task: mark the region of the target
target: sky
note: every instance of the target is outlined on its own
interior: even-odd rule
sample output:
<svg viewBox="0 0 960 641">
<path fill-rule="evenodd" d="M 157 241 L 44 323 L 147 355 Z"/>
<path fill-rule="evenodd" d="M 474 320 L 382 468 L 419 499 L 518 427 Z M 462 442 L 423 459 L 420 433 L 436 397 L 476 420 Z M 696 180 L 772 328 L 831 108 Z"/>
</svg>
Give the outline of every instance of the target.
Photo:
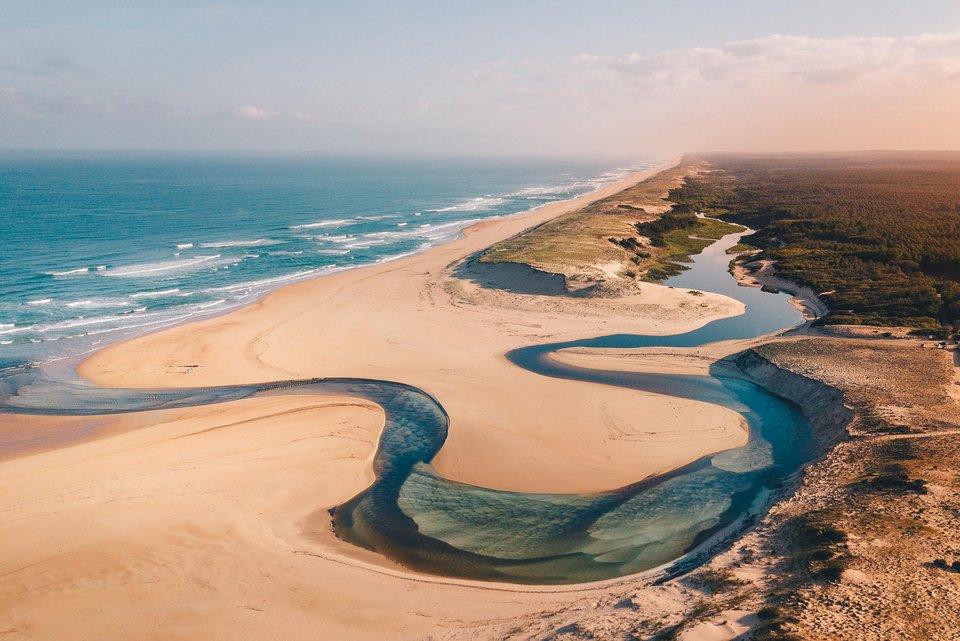
<svg viewBox="0 0 960 641">
<path fill-rule="evenodd" d="M 697 151 L 800 151 L 866 149 L 960 149 L 960 0 L 867 1 L 627 0 L 390 0 L 186 2 L 0 0 L 0 149 L 230 150 L 503 156 L 630 157 Z"/>
</svg>

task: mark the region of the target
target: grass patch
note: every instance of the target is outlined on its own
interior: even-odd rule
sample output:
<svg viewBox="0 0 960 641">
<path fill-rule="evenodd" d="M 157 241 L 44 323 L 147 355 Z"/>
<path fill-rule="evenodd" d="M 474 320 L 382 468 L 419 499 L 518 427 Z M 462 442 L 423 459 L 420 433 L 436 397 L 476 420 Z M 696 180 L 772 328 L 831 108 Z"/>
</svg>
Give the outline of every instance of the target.
<svg viewBox="0 0 960 641">
<path fill-rule="evenodd" d="M 873 491 L 895 494 L 905 494 L 909 493 L 920 494 L 927 494 L 925 480 L 911 478 L 906 467 L 898 462 L 885 465 L 879 472 L 870 475 L 853 485 Z"/>
<path fill-rule="evenodd" d="M 481 254 L 479 260 L 483 262 L 506 262 L 526 264 L 540 270 L 576 278 L 597 278 L 597 265 L 621 263 L 620 276 L 627 279 L 639 278 L 656 283 L 682 272 L 691 255 L 699 253 L 714 240 L 741 230 L 741 226 L 717 220 L 696 218 L 694 211 L 703 211 L 710 215 L 725 213 L 713 207 L 698 209 L 687 206 L 673 206 L 664 214 L 660 215 L 670 204 L 665 197 L 683 183 L 685 178 L 698 172 L 703 163 L 697 159 L 692 159 L 677 167 L 660 173 L 640 184 L 496 244 Z"/>
<path fill-rule="evenodd" d="M 740 231 L 742 227 L 715 220 L 703 219 L 694 219 L 694 224 L 662 233 L 662 246 L 645 249 L 651 255 L 638 266 L 646 270 L 643 279 L 652 282 L 659 282 L 680 273 L 686 269 L 681 263 L 689 261 L 691 256 L 699 253 L 716 240 L 728 234 Z M 639 224 L 638 231 L 644 233 Z"/>
<path fill-rule="evenodd" d="M 726 250 L 726 254 L 740 254 L 744 253 L 760 251 L 757 247 L 741 242 Z"/>
<path fill-rule="evenodd" d="M 779 606 L 769 605 L 760 609 L 757 613 L 759 621 L 751 631 L 750 638 L 754 641 L 799 641 L 799 637 L 788 632 L 786 628 L 789 624 L 796 623 L 798 619 Z"/>
<path fill-rule="evenodd" d="M 708 590 L 713 594 L 724 592 L 749 583 L 735 577 L 731 570 L 727 569 L 705 569 L 689 577 L 690 583 L 699 588 Z"/>
<path fill-rule="evenodd" d="M 614 245 L 618 240 L 636 236 L 635 223 L 655 218 L 658 212 L 669 206 L 665 198 L 666 194 L 681 183 L 684 177 L 696 171 L 701 161 L 692 161 L 659 173 L 637 185 L 573 212 L 563 215 L 494 245 L 480 256 L 482 262 L 510 262 L 527 264 L 543 271 L 568 274 L 591 268 L 594 264 L 629 260 L 631 248 Z"/>
<path fill-rule="evenodd" d="M 679 639 L 680 633 L 691 625 L 710 617 L 714 616 L 720 612 L 717 605 L 704 600 L 699 600 L 687 614 L 682 621 L 659 632 L 652 637 L 650 641 L 675 641 Z"/>
<path fill-rule="evenodd" d="M 794 559 L 814 580 L 831 582 L 838 580 L 851 559 L 849 552 L 846 533 L 835 525 L 836 515 L 828 510 L 821 510 L 794 518 L 790 525 L 794 532 Z"/>
</svg>

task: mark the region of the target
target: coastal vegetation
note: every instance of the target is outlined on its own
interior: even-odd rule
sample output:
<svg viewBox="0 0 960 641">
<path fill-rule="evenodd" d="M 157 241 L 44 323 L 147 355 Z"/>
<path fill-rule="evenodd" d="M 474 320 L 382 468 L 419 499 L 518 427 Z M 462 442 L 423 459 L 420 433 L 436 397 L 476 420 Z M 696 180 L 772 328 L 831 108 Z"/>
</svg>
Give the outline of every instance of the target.
<svg viewBox="0 0 960 641">
<path fill-rule="evenodd" d="M 649 233 L 649 245 L 640 245 L 636 254 L 641 260 L 635 262 L 643 271 L 643 279 L 652 282 L 659 282 L 679 273 L 687 268 L 682 264 L 689 261 L 691 256 L 700 252 L 722 236 L 742 230 L 740 226 L 709 218 L 696 218 L 691 211 L 679 213 L 673 211 L 654 221 L 639 223 L 635 226 L 640 234 L 645 235 Z"/>
<path fill-rule="evenodd" d="M 955 382 L 951 355 L 940 350 L 919 349 L 915 340 L 888 339 L 878 329 L 872 338 L 846 339 L 834 336 L 770 343 L 754 349 L 776 367 L 828 384 L 842 392 L 843 403 L 856 414 L 846 429 L 853 438 L 844 440 L 806 473 L 802 489 L 793 500 L 774 507 L 761 550 L 778 560 L 751 638 L 770 640 L 840 638 L 888 638 L 919 639 L 941 638 L 938 631 L 959 628 L 955 609 L 942 607 L 958 597 L 951 567 L 960 544 L 955 526 L 960 478 L 955 472 L 960 455 L 960 411 L 948 392 Z M 882 623 L 884 635 L 871 636 Z M 884 612 L 882 622 L 869 613 Z"/>
<path fill-rule="evenodd" d="M 960 326 L 960 157 L 956 154 L 898 156 L 880 155 L 776 157 L 717 156 L 708 159 L 712 169 L 690 177 L 669 195 L 676 212 L 698 211 L 752 227 L 758 232 L 744 239 L 744 246 L 761 250 L 756 259 L 775 261 L 778 275 L 814 289 L 830 309 L 824 323 L 910 326 L 928 331 Z"/>
<path fill-rule="evenodd" d="M 848 535 L 836 526 L 838 515 L 828 510 L 821 510 L 797 516 L 786 528 L 795 534 L 794 545 L 794 559 L 802 565 L 809 576 L 816 580 L 835 581 L 839 580 L 843 571 L 849 564 L 850 559 L 847 545 Z"/>
<path fill-rule="evenodd" d="M 714 240 L 740 229 L 736 224 L 696 216 L 696 210 L 686 205 L 675 205 L 667 195 L 683 184 L 684 179 L 697 175 L 706 166 L 699 158 L 688 158 L 677 166 L 658 173 L 632 187 L 494 245 L 479 257 L 480 264 L 512 263 L 525 265 L 545 273 L 563 275 L 569 290 L 585 290 L 610 292 L 627 285 L 634 280 L 659 282 L 684 270 L 690 256 L 699 253 Z"/>
<path fill-rule="evenodd" d="M 703 163 L 698 159 L 689 159 L 616 194 L 554 219 L 494 245 L 479 256 L 480 264 L 513 263 L 522 264 L 543 272 L 563 275 L 569 290 L 575 290 L 600 285 L 605 290 L 615 289 L 637 278 L 658 280 L 681 269 L 668 263 L 686 257 L 708 243 L 691 239 L 690 235 L 706 238 L 711 236 L 713 224 L 698 220 L 688 228 L 663 229 L 658 239 L 663 243 L 655 246 L 637 224 L 656 223 L 663 214 L 672 215 L 671 204 L 666 198 L 669 192 L 682 184 L 685 177 L 693 176 L 701 170 Z"/>
</svg>

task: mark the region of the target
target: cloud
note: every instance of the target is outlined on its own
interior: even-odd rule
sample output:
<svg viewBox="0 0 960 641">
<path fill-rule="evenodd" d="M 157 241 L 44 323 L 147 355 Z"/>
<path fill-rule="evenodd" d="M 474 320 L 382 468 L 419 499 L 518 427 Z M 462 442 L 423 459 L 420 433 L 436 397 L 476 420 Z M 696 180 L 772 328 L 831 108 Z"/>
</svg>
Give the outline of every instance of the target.
<svg viewBox="0 0 960 641">
<path fill-rule="evenodd" d="M 277 114 L 262 108 L 247 104 L 248 105 L 239 106 L 215 113 L 214 115 L 221 118 L 238 120 L 253 121 L 269 121 L 277 119 Z"/>
<path fill-rule="evenodd" d="M 250 79 L 241 100 L 225 100 L 216 88 L 191 94 L 189 85 L 137 84 L 144 95 L 125 94 L 123 82 L 110 82 L 109 67 L 90 72 L 65 57 L 0 61 L 0 120 L 8 138 L 45 135 L 49 141 L 123 124 L 129 134 L 155 141 L 157 131 L 172 132 L 192 144 L 216 146 L 331 146 L 364 149 L 390 149 L 539 154 L 651 154 L 703 149 L 747 150 L 877 148 L 960 148 L 960 31 L 898 37 L 816 37 L 777 34 L 705 47 L 689 47 L 611 55 L 610 51 L 597 50 L 552 57 L 497 58 L 475 68 L 458 68 L 441 78 L 429 75 L 398 90 L 390 83 L 369 83 L 370 91 L 340 92 L 336 98 L 298 83 L 286 94 Z M 197 15 L 200 21 L 216 21 L 218 12 L 239 10 L 228 4 Z M 150 97 L 180 96 L 173 106 Z"/>
<path fill-rule="evenodd" d="M 688 148 L 754 146 L 761 144 L 771 147 L 912 145 L 919 146 L 960 145 L 960 124 L 942 124 L 953 118 L 960 123 L 960 31 L 900 37 L 852 37 L 825 38 L 779 35 L 730 42 L 718 47 L 686 47 L 649 54 L 632 53 L 618 56 L 587 52 L 574 56 L 491 62 L 486 68 L 457 75 L 466 83 L 474 85 L 487 102 L 477 107 L 491 113 L 498 104 L 510 104 L 525 121 L 545 129 L 561 127 L 587 145 L 591 138 L 627 145 L 671 140 Z M 939 140 L 933 124 L 923 127 L 904 127 L 894 113 L 936 113 L 940 123 Z"/>
<path fill-rule="evenodd" d="M 295 111 L 291 113 L 291 119 L 295 121 L 307 123 L 317 123 L 321 122 L 321 118 L 313 114 L 299 111 Z"/>
<path fill-rule="evenodd" d="M 213 112 L 210 117 L 218 119 L 255 122 L 317 123 L 321 122 L 321 118 L 315 114 L 303 111 L 281 112 L 273 111 L 250 104 Z"/>
<path fill-rule="evenodd" d="M 757 39 L 734 41 L 717 48 L 682 48 L 651 55 L 631 54 L 619 57 L 589 54 L 551 61 L 524 61 L 519 64 L 526 80 L 581 83 L 625 83 L 630 89 L 663 94 L 665 89 L 695 91 L 718 85 L 769 88 L 774 85 L 848 85 L 852 83 L 903 83 L 917 84 L 953 80 L 960 71 L 960 31 L 898 38 L 873 37 L 815 38 L 803 36 L 772 35 Z M 502 72 L 502 64 L 497 62 L 496 68 Z"/>
</svg>

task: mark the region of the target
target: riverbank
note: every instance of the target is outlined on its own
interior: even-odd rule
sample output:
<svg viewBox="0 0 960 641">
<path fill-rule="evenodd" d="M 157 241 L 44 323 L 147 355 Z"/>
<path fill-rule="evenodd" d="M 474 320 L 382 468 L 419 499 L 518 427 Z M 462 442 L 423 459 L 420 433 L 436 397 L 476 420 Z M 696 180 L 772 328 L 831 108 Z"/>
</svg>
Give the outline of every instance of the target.
<svg viewBox="0 0 960 641">
<path fill-rule="evenodd" d="M 774 261 L 764 260 L 752 260 L 749 254 L 735 260 L 731 265 L 731 273 L 740 285 L 751 287 L 767 287 L 792 294 L 791 302 L 803 315 L 805 321 L 813 321 L 826 316 L 830 310 L 813 289 L 777 276 Z"/>
</svg>

